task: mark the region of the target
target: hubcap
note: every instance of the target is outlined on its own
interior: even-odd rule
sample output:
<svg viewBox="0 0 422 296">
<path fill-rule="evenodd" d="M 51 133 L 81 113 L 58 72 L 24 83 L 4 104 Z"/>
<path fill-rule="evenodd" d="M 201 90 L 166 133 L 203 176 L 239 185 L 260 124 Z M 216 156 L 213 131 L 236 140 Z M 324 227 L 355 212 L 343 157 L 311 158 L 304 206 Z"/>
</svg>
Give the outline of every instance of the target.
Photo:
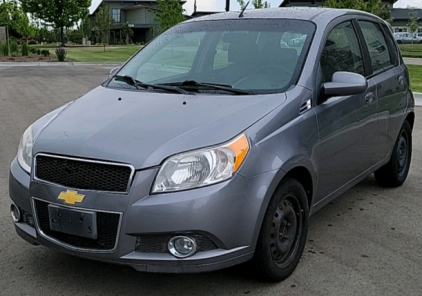
<svg viewBox="0 0 422 296">
<path fill-rule="evenodd" d="M 299 239 L 302 227 L 302 214 L 300 204 L 295 196 L 289 196 L 282 200 L 276 210 L 273 217 L 270 233 L 270 249 L 273 260 L 276 265 L 281 268 L 289 263 L 293 257 L 298 246 L 298 239 Z"/>
</svg>

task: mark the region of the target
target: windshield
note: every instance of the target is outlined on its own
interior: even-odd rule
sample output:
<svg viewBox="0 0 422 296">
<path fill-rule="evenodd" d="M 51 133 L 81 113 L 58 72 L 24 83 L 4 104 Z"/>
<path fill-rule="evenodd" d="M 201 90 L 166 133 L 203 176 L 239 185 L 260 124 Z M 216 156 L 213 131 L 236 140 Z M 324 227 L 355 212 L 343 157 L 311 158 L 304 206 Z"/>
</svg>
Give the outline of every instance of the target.
<svg viewBox="0 0 422 296">
<path fill-rule="evenodd" d="M 128 76 L 142 83 L 155 84 L 177 85 L 185 88 L 206 88 L 204 84 L 212 84 L 240 90 L 254 91 L 254 93 L 267 93 L 284 91 L 297 82 L 315 27 L 312 22 L 293 20 L 240 19 L 236 20 L 206 21 L 184 23 L 169 30 L 158 37 L 137 54 L 118 72 L 118 76 Z M 118 87 L 123 83 L 115 81 L 109 87 Z"/>
</svg>

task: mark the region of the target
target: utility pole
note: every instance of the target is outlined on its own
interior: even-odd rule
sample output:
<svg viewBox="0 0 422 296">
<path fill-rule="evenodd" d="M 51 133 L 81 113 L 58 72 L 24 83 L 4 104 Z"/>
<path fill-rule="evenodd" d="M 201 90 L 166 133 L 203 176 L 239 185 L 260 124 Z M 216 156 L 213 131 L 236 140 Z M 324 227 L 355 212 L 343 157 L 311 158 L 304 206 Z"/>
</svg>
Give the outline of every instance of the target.
<svg viewBox="0 0 422 296">
<path fill-rule="evenodd" d="M 225 7 L 226 12 L 230 11 L 230 0 L 226 0 L 226 9 Z"/>
</svg>

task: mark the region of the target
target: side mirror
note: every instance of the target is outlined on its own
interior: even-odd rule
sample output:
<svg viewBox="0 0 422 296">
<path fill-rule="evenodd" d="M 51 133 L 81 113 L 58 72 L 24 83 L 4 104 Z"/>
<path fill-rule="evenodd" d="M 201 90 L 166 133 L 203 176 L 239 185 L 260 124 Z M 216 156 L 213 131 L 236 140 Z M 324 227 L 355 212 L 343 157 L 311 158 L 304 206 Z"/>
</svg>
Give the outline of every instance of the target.
<svg viewBox="0 0 422 296">
<path fill-rule="evenodd" d="M 366 91 L 368 84 L 367 80 L 361 75 L 356 73 L 348 72 L 335 72 L 332 77 L 332 82 L 323 83 L 322 86 L 323 92 L 325 96 L 338 96 L 355 95 L 360 94 Z"/>
<path fill-rule="evenodd" d="M 120 70 L 120 66 L 118 67 L 116 67 L 110 70 L 109 75 L 109 77 L 115 76 L 113 75 L 115 74 L 119 71 L 117 70 Z"/>
</svg>

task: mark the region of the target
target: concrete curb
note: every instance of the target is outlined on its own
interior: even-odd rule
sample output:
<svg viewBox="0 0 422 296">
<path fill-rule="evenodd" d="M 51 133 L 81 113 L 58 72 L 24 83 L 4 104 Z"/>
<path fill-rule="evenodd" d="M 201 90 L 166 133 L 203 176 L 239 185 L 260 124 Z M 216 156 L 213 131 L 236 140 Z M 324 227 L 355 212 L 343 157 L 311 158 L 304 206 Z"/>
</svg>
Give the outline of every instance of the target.
<svg viewBox="0 0 422 296">
<path fill-rule="evenodd" d="M 415 100 L 415 105 L 418 106 L 422 106 L 422 93 L 414 92 L 413 93 Z"/>
</svg>

